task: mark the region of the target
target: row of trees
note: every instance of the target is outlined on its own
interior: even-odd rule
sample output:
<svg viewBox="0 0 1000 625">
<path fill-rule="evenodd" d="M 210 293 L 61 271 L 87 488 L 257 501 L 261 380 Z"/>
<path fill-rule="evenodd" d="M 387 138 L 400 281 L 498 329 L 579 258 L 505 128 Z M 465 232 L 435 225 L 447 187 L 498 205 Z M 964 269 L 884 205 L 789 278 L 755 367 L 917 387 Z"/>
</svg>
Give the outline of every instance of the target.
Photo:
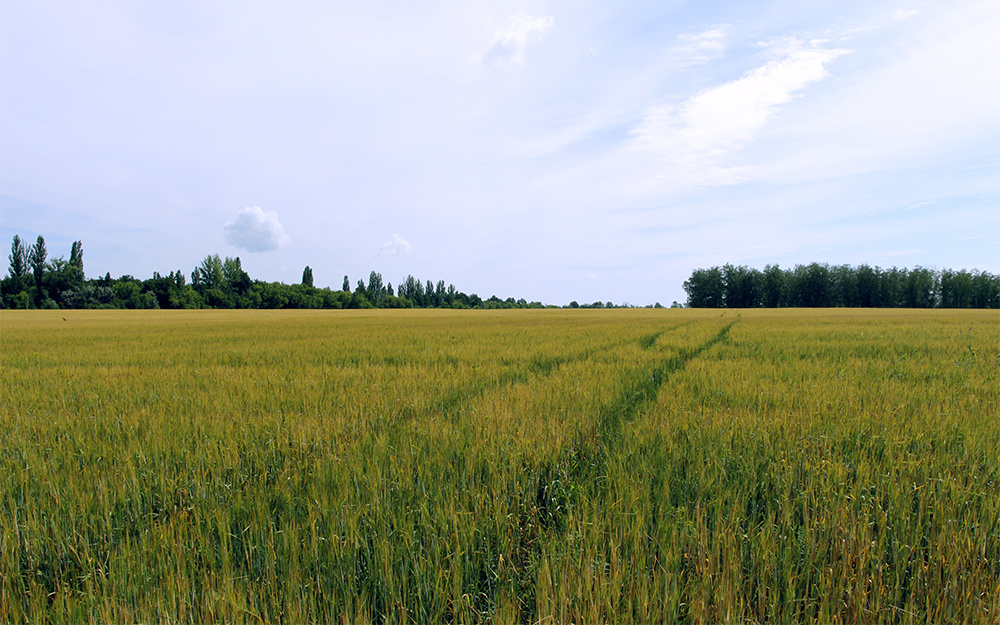
<svg viewBox="0 0 1000 625">
<path fill-rule="evenodd" d="M 69 260 L 60 257 L 49 260 L 46 244 L 43 237 L 39 236 L 34 245 L 28 245 L 16 235 L 14 235 L 9 260 L 9 276 L 2 281 L 3 305 L 22 308 L 34 306 L 39 307 L 46 305 L 50 299 L 49 292 L 56 292 L 60 293 L 80 288 L 84 283 L 82 242 L 77 241 L 72 244 Z"/>
<path fill-rule="evenodd" d="M 311 267 L 305 267 L 300 284 L 289 284 L 253 280 L 243 268 L 239 257 L 208 256 L 190 273 L 190 281 L 180 269 L 164 276 L 155 271 L 150 279 L 140 280 L 129 275 L 113 278 L 108 274 L 101 278 L 87 280 L 84 273 L 82 242 L 73 242 L 69 260 L 62 257 L 49 259 L 43 236 L 39 236 L 35 244 L 28 246 L 15 234 L 9 258 L 9 274 L 0 281 L 0 306 L 7 308 L 136 308 L 140 309 L 213 308 L 408 308 L 416 307 L 457 308 L 542 308 L 542 303 L 510 298 L 503 300 L 495 296 L 485 299 L 458 291 L 454 285 L 421 281 L 409 275 L 395 290 L 391 283 L 385 283 L 380 273 L 372 271 L 367 282 L 359 279 L 353 290 L 346 275 L 341 290 L 315 287 Z"/>
<path fill-rule="evenodd" d="M 767 265 L 764 270 L 728 264 L 707 269 L 696 269 L 682 285 L 688 296 L 686 306 L 695 308 L 816 307 L 929 308 L 1000 308 L 1000 276 L 983 271 L 933 270 L 921 267 L 909 269 L 841 265 L 833 266 L 820 262 L 783 269 L 776 265 Z"/>
<path fill-rule="evenodd" d="M 517 308 L 543 308 L 543 303 L 495 296 L 485 299 L 458 291 L 454 285 L 407 277 L 395 288 L 374 271 L 352 289 L 347 275 L 340 290 L 314 287 L 312 269 L 306 266 L 299 285 L 253 280 L 242 267 L 240 259 L 208 255 L 188 277 L 180 270 L 142 280 L 128 276 L 85 279 L 82 242 L 73 242 L 69 256 L 49 259 L 43 236 L 30 246 L 14 235 L 9 258 L 9 274 L 0 281 L 0 305 L 4 308 Z M 1000 308 L 1000 276 L 983 271 L 882 268 L 814 263 L 785 269 L 769 264 L 764 270 L 732 265 L 695 270 L 683 284 L 689 308 L 815 307 Z M 569 308 L 613 308 L 612 302 L 581 305 L 574 301 Z"/>
</svg>

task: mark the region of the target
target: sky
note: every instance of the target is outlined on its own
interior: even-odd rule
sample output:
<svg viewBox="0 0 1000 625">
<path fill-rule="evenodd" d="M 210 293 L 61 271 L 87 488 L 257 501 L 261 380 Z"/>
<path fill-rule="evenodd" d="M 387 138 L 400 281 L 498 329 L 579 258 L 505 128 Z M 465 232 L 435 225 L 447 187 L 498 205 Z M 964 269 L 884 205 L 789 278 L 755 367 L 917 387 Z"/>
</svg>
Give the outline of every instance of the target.
<svg viewBox="0 0 1000 625">
<path fill-rule="evenodd" d="M 206 255 L 238 256 L 253 279 L 298 283 L 307 264 L 318 286 L 340 287 L 346 274 L 353 285 L 374 270 L 395 285 L 408 276 L 453 284 L 462 292 L 556 304 L 602 301 L 638 305 L 686 300 L 682 285 L 694 269 L 731 264 L 761 268 L 811 263 L 1000 270 L 1000 4 L 994 0 L 886 1 L 478 0 L 263 1 L 5 0 L 0 5 L 0 234 L 5 246 L 0 268 L 7 274 L 9 241 L 44 236 L 50 256 L 68 256 L 72 241 L 82 240 L 87 277 L 191 273 Z"/>
</svg>

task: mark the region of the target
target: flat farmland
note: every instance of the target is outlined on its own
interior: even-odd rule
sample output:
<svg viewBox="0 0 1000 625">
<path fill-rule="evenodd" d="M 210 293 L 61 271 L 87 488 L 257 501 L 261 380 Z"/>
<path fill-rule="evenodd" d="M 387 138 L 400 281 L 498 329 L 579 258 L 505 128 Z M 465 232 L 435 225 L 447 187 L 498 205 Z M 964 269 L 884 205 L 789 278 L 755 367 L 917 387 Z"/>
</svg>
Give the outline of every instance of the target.
<svg viewBox="0 0 1000 625">
<path fill-rule="evenodd" d="M 485 311 L 5 311 L 0 317 L 0 622 L 712 623 L 1000 623 L 1000 316 L 996 311 L 628 309 Z"/>
</svg>

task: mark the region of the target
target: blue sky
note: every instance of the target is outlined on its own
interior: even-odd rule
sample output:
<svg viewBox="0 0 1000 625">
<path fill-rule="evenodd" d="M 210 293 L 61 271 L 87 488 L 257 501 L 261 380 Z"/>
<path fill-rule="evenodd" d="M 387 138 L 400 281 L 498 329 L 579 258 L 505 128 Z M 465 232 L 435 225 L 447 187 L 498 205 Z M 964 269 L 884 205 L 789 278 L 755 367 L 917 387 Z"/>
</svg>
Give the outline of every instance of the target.
<svg viewBox="0 0 1000 625">
<path fill-rule="evenodd" d="M 252 278 L 298 283 L 305 265 L 312 266 L 317 285 L 339 288 L 345 274 L 354 283 L 374 269 L 395 285 L 407 275 L 449 283 L 466 292 L 556 303 L 604 301 L 640 305 L 686 299 L 681 285 L 694 268 L 730 263 L 757 266 L 813 262 L 1000 270 L 1000 5 L 993 1 L 740 2 L 436 1 L 175 2 L 6 0 L 0 6 L 0 235 L 7 250 L 12 237 L 45 237 L 50 256 L 68 256 L 71 241 L 82 239 L 87 276 L 189 272 L 207 255 L 239 256 Z"/>
</svg>

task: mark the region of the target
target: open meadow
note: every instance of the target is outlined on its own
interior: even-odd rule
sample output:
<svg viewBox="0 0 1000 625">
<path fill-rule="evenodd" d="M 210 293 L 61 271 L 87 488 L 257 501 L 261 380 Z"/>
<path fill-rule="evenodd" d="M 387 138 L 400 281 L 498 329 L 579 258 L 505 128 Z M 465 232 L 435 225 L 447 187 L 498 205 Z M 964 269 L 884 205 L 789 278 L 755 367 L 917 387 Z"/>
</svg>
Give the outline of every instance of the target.
<svg viewBox="0 0 1000 625">
<path fill-rule="evenodd" d="M 1000 623 L 1000 316 L 997 311 L 627 309 L 503 311 L 2 311 L 0 317 L 0 622 L 519 623 Z"/>
</svg>

